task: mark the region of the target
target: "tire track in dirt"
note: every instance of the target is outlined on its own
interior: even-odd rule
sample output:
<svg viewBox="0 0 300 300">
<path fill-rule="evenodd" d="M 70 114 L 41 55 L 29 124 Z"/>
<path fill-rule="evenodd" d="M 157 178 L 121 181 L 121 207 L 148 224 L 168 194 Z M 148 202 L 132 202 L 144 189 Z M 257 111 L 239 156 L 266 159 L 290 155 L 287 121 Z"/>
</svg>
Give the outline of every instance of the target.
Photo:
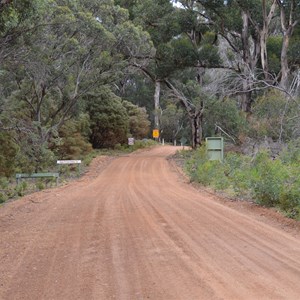
<svg viewBox="0 0 300 300">
<path fill-rule="evenodd" d="M 94 164 L 92 170 L 84 178 L 63 187 L 32 195 L 6 205 L 0 209 L 0 299 L 8 300 L 15 299 L 129 299 L 181 299 L 185 300 L 212 299 L 300 299 L 300 242 L 298 238 L 217 202 L 206 193 L 200 193 L 181 179 L 165 158 L 176 151 L 174 147 L 165 146 L 137 153 L 105 162 L 101 160 Z"/>
</svg>

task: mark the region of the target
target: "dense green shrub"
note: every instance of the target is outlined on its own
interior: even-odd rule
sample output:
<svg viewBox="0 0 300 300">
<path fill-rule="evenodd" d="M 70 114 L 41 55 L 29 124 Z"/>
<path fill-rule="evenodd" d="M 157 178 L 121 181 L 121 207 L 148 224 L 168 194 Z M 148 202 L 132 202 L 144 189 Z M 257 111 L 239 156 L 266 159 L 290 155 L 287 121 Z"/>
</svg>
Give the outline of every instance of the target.
<svg viewBox="0 0 300 300">
<path fill-rule="evenodd" d="M 118 143 L 122 144 L 127 142 L 127 137 L 129 130 L 129 117 L 126 110 L 122 104 L 121 98 L 116 96 L 109 88 L 103 87 L 99 92 L 86 96 L 88 97 L 87 102 L 88 102 L 87 111 L 90 117 L 91 125 L 91 129 L 90 140 L 94 148 L 112 148 Z"/>
<path fill-rule="evenodd" d="M 207 161 L 202 164 L 198 166 L 197 171 L 196 173 L 198 182 L 206 186 L 210 185 L 214 186 L 217 190 L 221 190 L 225 189 L 229 186 L 229 182 L 228 178 L 225 173 L 225 165 L 218 161 Z"/>
<path fill-rule="evenodd" d="M 5 202 L 8 198 L 6 194 L 2 192 L 0 192 L 0 204 Z"/>
<path fill-rule="evenodd" d="M 221 102 L 216 99 L 210 99 L 206 104 L 206 108 L 204 111 L 204 115 L 205 121 L 203 130 L 205 136 L 211 136 L 215 134 L 216 126 L 217 125 L 228 134 L 236 139 L 236 140 L 247 131 L 247 124 L 245 116 L 239 109 L 235 100 L 231 99 L 227 99 Z"/>
<path fill-rule="evenodd" d="M 210 186 L 218 190 L 224 190 L 234 196 L 241 198 L 248 198 L 252 197 L 258 204 L 270 207 L 276 207 L 286 213 L 289 217 L 300 218 L 300 183 L 299 148 L 293 143 L 286 148 L 276 159 L 271 158 L 268 152 L 264 151 L 259 152 L 254 158 L 235 153 L 227 153 L 223 162 L 215 161 L 209 161 L 207 158 L 205 147 L 200 148 L 192 153 L 190 151 L 185 163 L 185 168 L 192 180 L 200 183 L 206 186 Z"/>
<path fill-rule="evenodd" d="M 25 192 L 26 191 L 28 186 L 27 182 L 24 181 L 22 182 L 15 187 L 16 194 L 21 197 L 22 196 L 24 196 Z"/>
<path fill-rule="evenodd" d="M 250 192 L 253 173 L 251 169 L 251 158 L 234 152 L 229 152 L 225 157 L 224 163 L 226 166 L 226 170 L 233 192 L 233 196 L 241 197 L 242 198 L 246 198 L 250 196 Z"/>
<path fill-rule="evenodd" d="M 13 174 L 15 170 L 16 166 L 16 158 L 18 151 L 18 147 L 14 141 L 13 142 L 13 137 L 11 134 L 4 132 L 0 132 L 0 177 L 3 176 L 9 176 Z"/>
<path fill-rule="evenodd" d="M 150 128 L 150 122 L 148 118 L 148 115 L 145 108 L 142 108 L 127 101 L 123 101 L 122 104 L 123 106 L 126 110 L 129 117 L 129 131 L 133 138 L 139 139 L 146 138 L 149 132 Z"/>
<path fill-rule="evenodd" d="M 284 163 L 289 164 L 299 164 L 300 162 L 300 138 L 297 139 L 289 142 L 287 146 L 280 154 L 280 158 Z"/>
<path fill-rule="evenodd" d="M 198 166 L 201 165 L 207 161 L 206 149 L 205 145 L 195 151 L 189 151 L 185 152 L 188 153 L 188 157 L 185 163 L 185 169 L 190 176 L 192 181 L 198 181 L 197 172 Z"/>
<path fill-rule="evenodd" d="M 259 203 L 266 206 L 275 206 L 279 204 L 280 196 L 281 192 L 285 186 L 285 182 L 287 181 L 288 177 L 288 173 L 286 168 L 284 164 L 278 159 L 272 160 L 267 152 L 260 152 L 256 157 L 253 164 L 253 171 L 254 175 L 252 179 L 252 192 L 254 197 L 257 201 Z"/>
<path fill-rule="evenodd" d="M 76 119 L 72 119 L 67 121 L 60 129 L 58 133 L 58 137 L 52 141 L 50 147 L 59 159 L 78 159 L 85 156 L 92 151 L 92 145 L 88 141 L 88 137 L 91 132 L 89 128 L 90 124 L 89 117 L 87 114 L 82 114 Z"/>
<path fill-rule="evenodd" d="M 272 138 L 275 141 L 281 140 L 285 141 L 289 141 L 290 139 L 297 138 L 297 129 L 299 125 L 299 121 L 298 118 L 295 118 L 295 112 L 299 110 L 297 101 L 291 101 L 285 97 L 282 93 L 278 91 L 272 90 L 257 99 L 253 107 L 253 114 L 249 124 L 252 129 L 251 135 L 255 135 L 253 137 L 257 139 L 263 139 L 266 137 Z"/>
<path fill-rule="evenodd" d="M 286 212 L 287 216 L 294 218 L 296 218 L 300 220 L 300 183 L 298 180 L 298 182 L 289 186 L 286 186 L 285 190 L 282 190 L 281 194 L 280 195 L 279 206 L 282 210 Z"/>
</svg>

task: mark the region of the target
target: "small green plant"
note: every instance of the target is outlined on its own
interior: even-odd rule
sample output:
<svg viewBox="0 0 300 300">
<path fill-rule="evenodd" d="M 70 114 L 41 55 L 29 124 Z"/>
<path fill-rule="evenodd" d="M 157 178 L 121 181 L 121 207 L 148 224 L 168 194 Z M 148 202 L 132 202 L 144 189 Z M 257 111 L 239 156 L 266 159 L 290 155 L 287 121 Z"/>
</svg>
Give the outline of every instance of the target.
<svg viewBox="0 0 300 300">
<path fill-rule="evenodd" d="M 116 150 L 122 150 L 122 145 L 119 143 L 115 145 L 114 148 Z"/>
<path fill-rule="evenodd" d="M 9 188 L 9 182 L 7 178 L 5 177 L 0 177 L 0 188 L 4 190 Z"/>
<path fill-rule="evenodd" d="M 280 194 L 284 187 L 286 181 L 288 177 L 288 173 L 284 164 L 278 159 L 272 160 L 267 152 L 262 152 L 257 155 L 254 161 L 253 167 L 254 169 L 254 175 L 252 179 L 252 185 L 253 187 L 252 192 L 254 197 L 259 204 L 271 207 L 279 204 Z"/>
<path fill-rule="evenodd" d="M 83 164 L 86 166 L 89 166 L 93 159 L 100 155 L 102 155 L 102 152 L 99 150 L 95 150 L 95 149 L 89 153 L 88 154 L 84 156 L 83 160 Z"/>
<path fill-rule="evenodd" d="M 42 180 L 38 180 L 36 183 L 36 188 L 39 190 L 44 190 L 45 189 L 45 185 L 43 181 Z"/>
<path fill-rule="evenodd" d="M 8 201 L 8 199 L 7 195 L 1 192 L 0 193 L 0 204 L 5 202 L 7 199 Z"/>
<path fill-rule="evenodd" d="M 24 196 L 24 195 L 26 191 L 28 186 L 27 182 L 23 181 L 15 187 L 16 194 L 19 196 Z"/>
<path fill-rule="evenodd" d="M 186 160 L 185 167 L 184 167 L 186 172 L 190 175 L 192 181 L 200 182 L 198 178 L 199 172 L 198 167 L 206 162 L 207 162 L 206 148 L 205 145 L 194 151 L 193 151 L 191 157 Z"/>
</svg>

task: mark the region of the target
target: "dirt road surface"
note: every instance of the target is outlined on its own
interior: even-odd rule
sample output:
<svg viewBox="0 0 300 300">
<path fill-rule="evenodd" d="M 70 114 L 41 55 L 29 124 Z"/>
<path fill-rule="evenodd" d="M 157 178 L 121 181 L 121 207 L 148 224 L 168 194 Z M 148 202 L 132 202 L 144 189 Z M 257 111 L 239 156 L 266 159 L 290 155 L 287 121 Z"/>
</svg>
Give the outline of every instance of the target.
<svg viewBox="0 0 300 300">
<path fill-rule="evenodd" d="M 184 181 L 165 158 L 177 149 L 169 145 L 115 159 L 104 165 L 100 162 L 93 171 L 81 179 L 62 187 L 33 194 L 7 204 L 0 208 L 0 300 L 20 299 L 24 300 L 59 299 L 101 299 L 150 299 L 183 300 L 212 299 L 300 299 L 300 244 L 299 237 L 267 224 L 212 199 L 205 193 L 200 192 Z"/>
</svg>

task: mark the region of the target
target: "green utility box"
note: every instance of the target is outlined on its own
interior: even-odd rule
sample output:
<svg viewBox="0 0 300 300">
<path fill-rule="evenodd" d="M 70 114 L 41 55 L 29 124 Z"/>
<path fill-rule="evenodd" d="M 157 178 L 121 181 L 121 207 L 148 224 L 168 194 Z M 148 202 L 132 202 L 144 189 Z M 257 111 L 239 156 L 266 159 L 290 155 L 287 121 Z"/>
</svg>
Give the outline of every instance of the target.
<svg viewBox="0 0 300 300">
<path fill-rule="evenodd" d="M 224 155 L 224 145 L 223 138 L 221 137 L 208 137 L 207 136 L 206 141 L 207 152 L 209 160 L 216 160 L 223 161 Z"/>
</svg>

